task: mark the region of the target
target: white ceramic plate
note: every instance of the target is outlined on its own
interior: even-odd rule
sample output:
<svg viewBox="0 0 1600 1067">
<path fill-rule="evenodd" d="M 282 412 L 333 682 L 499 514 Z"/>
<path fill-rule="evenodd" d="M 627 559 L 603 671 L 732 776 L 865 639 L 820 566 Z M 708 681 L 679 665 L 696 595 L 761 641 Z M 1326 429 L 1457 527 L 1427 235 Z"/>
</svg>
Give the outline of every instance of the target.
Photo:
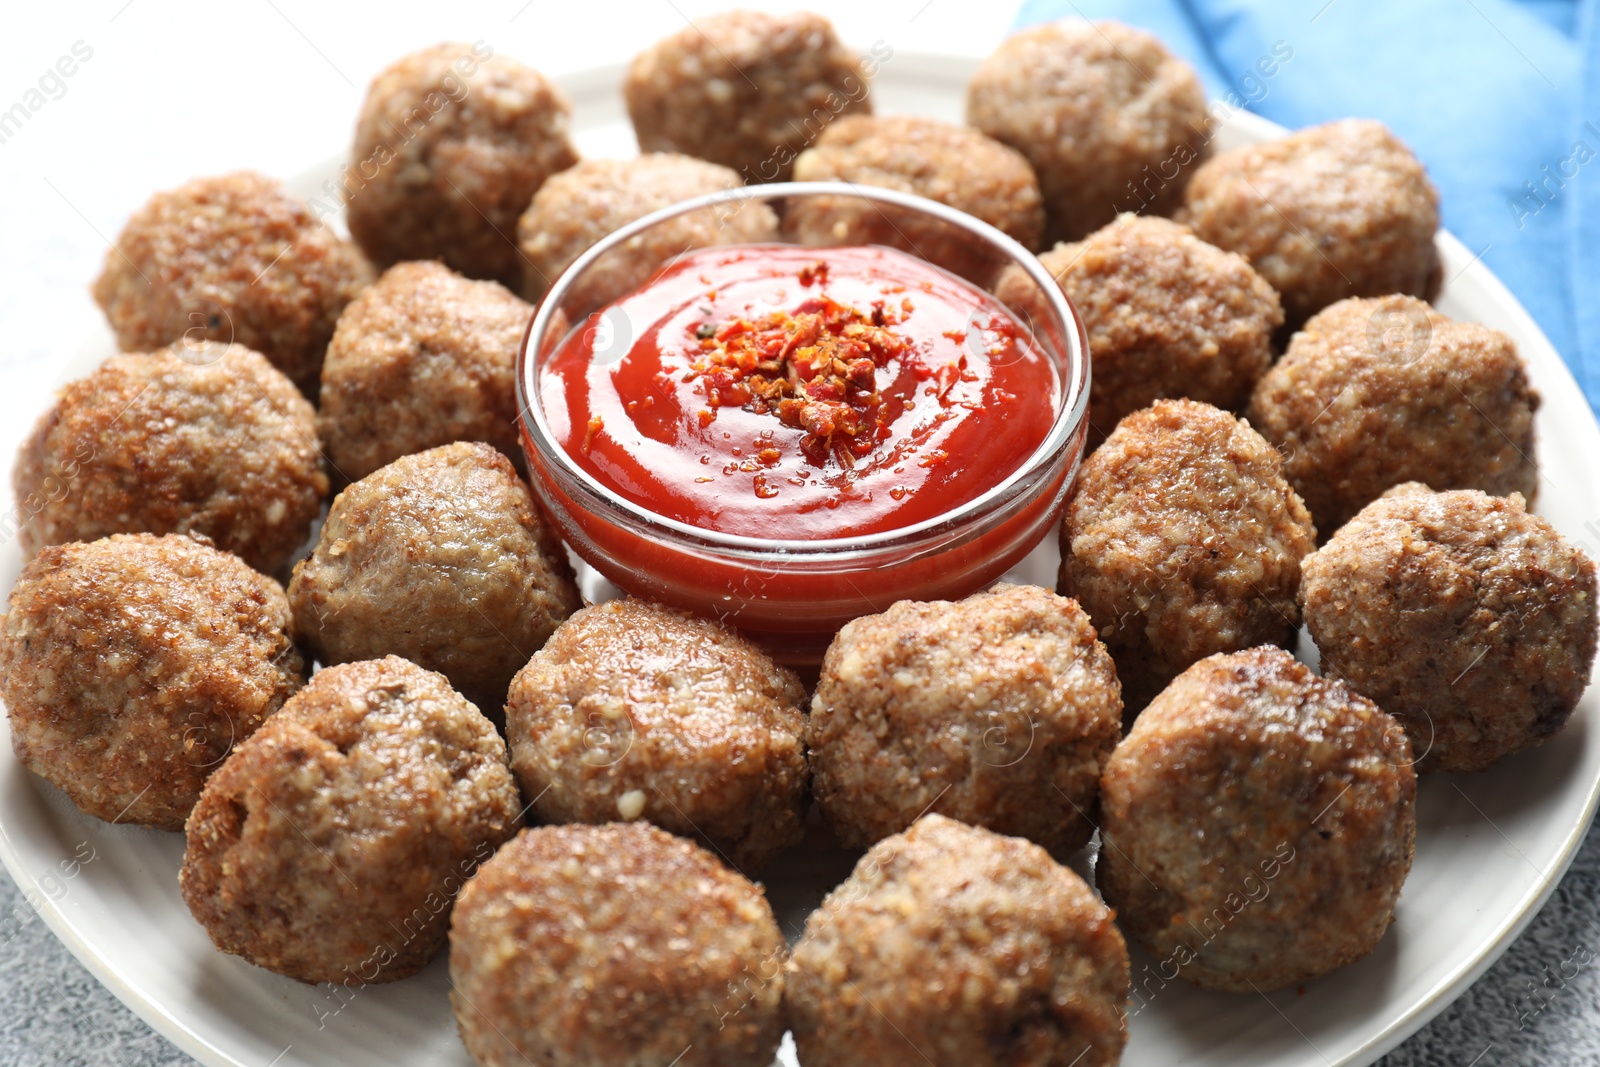
<svg viewBox="0 0 1600 1067">
<path fill-rule="evenodd" d="M 1270 996 L 1210 994 L 1178 984 L 1146 986 L 1147 1005 L 1132 1019 L 1125 1063 L 1131 1067 L 1368 1064 L 1422 1025 L 1484 971 L 1529 921 L 1564 872 L 1591 821 L 1600 784 L 1600 691 L 1591 688 L 1573 721 L 1556 740 L 1475 777 L 1435 776 L 1421 782 L 1417 857 L 1393 926 L 1370 957 L 1327 978 Z M 9 871 L 69 949 L 138 1014 L 201 1062 L 219 1067 L 470 1065 L 451 1020 L 443 958 L 413 979 L 351 993 L 298 984 L 215 951 L 181 902 L 176 881 L 183 845 L 182 836 L 102 823 L 79 815 L 59 792 L 24 771 L 11 754 L 8 728 L 0 721 L 0 852 Z M 1545 402 L 1537 417 L 1543 474 L 1537 509 L 1594 556 L 1600 541 L 1600 477 L 1591 461 L 1600 454 L 1600 431 L 1568 371 L 1525 311 L 1467 248 L 1443 233 L 1439 238 L 1448 284 L 1437 305 L 1448 315 L 1489 324 L 1515 337 Z M 958 119 L 974 60 L 899 53 L 883 66 L 874 87 L 878 109 Z M 631 155 L 636 150 L 620 99 L 621 66 L 563 79 L 576 107 L 576 137 L 585 155 Z M 781 920 L 792 936 L 824 892 L 846 876 L 853 858 L 817 843 L 784 856 L 766 879 Z M 50 397 L 0 395 L 0 461 L 6 462 Z M 1218 134 L 1220 147 L 1273 138 L 1281 129 L 1241 112 Z M 61 380 L 82 375 L 114 350 L 104 327 L 62 369 Z M 1020 577 L 1048 585 L 1054 578 L 1054 547 L 1048 544 L 1022 565 Z M 22 563 L 14 540 L 0 547 L 0 589 L 10 590 Z M 301 194 L 313 195 L 338 164 L 290 183 Z M 1135 981 L 1151 960 L 1134 952 Z M 795 1062 L 786 1042 L 782 1062 Z"/>
</svg>

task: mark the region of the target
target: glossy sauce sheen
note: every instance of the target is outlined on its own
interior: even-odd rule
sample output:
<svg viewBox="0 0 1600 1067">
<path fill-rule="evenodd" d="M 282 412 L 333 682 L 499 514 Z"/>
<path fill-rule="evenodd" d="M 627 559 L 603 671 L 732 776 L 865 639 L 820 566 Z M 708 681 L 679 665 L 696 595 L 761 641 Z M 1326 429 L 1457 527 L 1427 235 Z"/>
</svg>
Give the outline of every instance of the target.
<svg viewBox="0 0 1600 1067">
<path fill-rule="evenodd" d="M 993 296 L 914 257 L 886 248 L 805 249 L 785 245 L 708 248 L 686 256 L 570 334 L 542 369 L 541 394 L 552 432 L 563 449 L 600 482 L 655 513 L 709 530 L 765 538 L 818 539 L 887 531 L 930 519 L 983 494 L 1019 468 L 1049 434 L 1061 385 L 1053 363 Z M 856 362 L 856 381 L 872 394 L 858 435 L 822 438 L 773 410 L 705 370 L 704 359 L 720 334 L 750 333 L 739 320 L 765 325 L 778 337 L 785 317 L 839 306 L 856 316 L 858 334 L 874 326 L 898 336 L 899 346 L 878 347 L 875 367 Z"/>
</svg>

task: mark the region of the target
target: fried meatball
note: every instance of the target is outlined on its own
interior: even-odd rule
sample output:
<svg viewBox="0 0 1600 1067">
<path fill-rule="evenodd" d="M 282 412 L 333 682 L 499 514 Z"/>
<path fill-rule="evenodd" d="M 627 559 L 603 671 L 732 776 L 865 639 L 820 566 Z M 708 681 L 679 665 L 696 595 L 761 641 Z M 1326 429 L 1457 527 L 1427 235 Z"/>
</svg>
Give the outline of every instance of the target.
<svg viewBox="0 0 1600 1067">
<path fill-rule="evenodd" d="M 516 462 L 521 462 L 514 379 L 517 354 L 534 309 L 496 283 L 466 280 L 435 261 L 396 264 L 344 310 L 324 364 L 318 421 L 331 465 L 343 479 L 354 481 L 403 456 L 455 441 L 470 440 L 491 444 Z"/>
<path fill-rule="evenodd" d="M 323 664 L 399 655 L 449 678 L 452 685 L 493 719 L 500 719 L 510 681 L 525 661 L 580 603 L 563 548 L 538 511 L 528 489 L 503 455 L 482 443 L 455 443 L 401 458 L 348 487 L 335 498 L 313 552 L 295 567 L 288 592 L 299 632 Z"/>
<path fill-rule="evenodd" d="M 1419 483 L 1406 483 L 1366 507 L 1305 562 L 1300 597 L 1306 622 L 1320 653 L 1322 671 L 1376 702 L 1405 726 L 1422 770 L 1481 770 L 1512 753 L 1544 742 L 1563 727 L 1587 685 L 1596 652 L 1597 596 L 1595 564 L 1540 517 L 1526 513 L 1521 496 L 1499 499 L 1471 489 L 1436 493 Z"/>
<path fill-rule="evenodd" d="M 49 545 L 127 532 L 200 533 L 265 573 L 277 574 L 305 542 L 330 486 L 319 451 L 314 408 L 262 355 L 239 346 L 202 342 L 178 344 L 153 353 L 114 355 L 88 376 L 69 383 L 20 449 L 13 475 L 25 555 Z"/>
<path fill-rule="evenodd" d="M 1180 204 L 1183 187 L 1208 148 L 1205 92 L 1196 73 L 1153 36 L 1115 21 L 1094 22 L 1063 21 L 1033 27 L 1009 37 L 978 69 L 968 89 L 967 119 L 986 135 L 1018 149 L 1032 164 L 1042 188 L 1048 241 L 1076 240 L 1114 219 L 1119 211 L 1144 210 L 1168 215 Z"/>
<path fill-rule="evenodd" d="M 1060 593 L 1076 598 L 1090 616 L 1116 662 L 1126 709 L 1134 715 L 1183 669 L 1205 656 L 1271 642 L 1294 647 L 1300 618 L 1295 598 L 1300 579 L 1300 560 L 1315 546 L 1315 531 L 1305 506 L 1283 476 L 1283 459 L 1249 424 L 1209 405 L 1187 400 L 1163 400 L 1124 419 L 1101 447 L 1086 460 L 1067 508 L 1061 538 Z"/>
<path fill-rule="evenodd" d="M 325 350 L 341 310 L 371 278 L 371 269 L 352 243 L 338 235 L 273 180 L 251 171 L 199 179 L 155 196 L 130 218 L 107 257 L 92 291 L 124 351 L 147 351 L 177 340 L 235 342 L 262 353 L 301 389 L 314 395 Z"/>
<path fill-rule="evenodd" d="M 1126 1038 L 1122 1006 L 1129 992 L 1129 959 L 1110 912 L 1076 873 L 1058 864 L 1038 845 L 931 814 L 873 847 L 809 919 L 787 967 L 786 1000 L 800 1062 L 809 1067 L 925 1067 L 929 1063 L 984 1067 L 1036 1064 L 1105 1067 L 1119 1063 Z"/>
<path fill-rule="evenodd" d="M 1272 337 L 1284 319 L 1278 296 L 1241 256 L 1221 251 L 1170 220 L 1124 214 L 1080 243 L 1060 245 L 1039 257 L 1083 318 L 1093 359 L 1090 418 L 1092 443 L 1098 443 L 1128 414 L 1164 397 L 1184 397 L 1238 412 L 1246 408 L 1253 386 L 1273 362 Z M 1048 321 L 1037 286 L 1016 266 L 1005 273 L 995 291 L 1001 301 L 1036 321 Z"/>
<path fill-rule="evenodd" d="M 491 1067 L 765 1067 L 773 1062 L 784 1028 L 782 1010 L 784 939 L 762 890 L 700 847 L 648 824 L 546 826 L 525 831 L 486 863 L 463 891 L 450 925 L 451 1000 L 461 1038 L 477 1064 Z"/>
<path fill-rule="evenodd" d="M 1096 869 L 1099 886 L 1123 928 L 1161 962 L 1158 969 L 1210 989 L 1261 993 L 1318 977 L 1367 955 L 1388 927 L 1414 853 L 1416 780 L 1410 747 L 1398 722 L 1338 681 L 1321 679 L 1281 649 L 1269 646 L 1210 657 L 1189 668 L 1149 705 L 1111 757 L 1101 781 L 1102 845 Z"/>
<path fill-rule="evenodd" d="M 219 949 L 296 980 L 357 986 L 398 980 L 419 971 L 445 943 L 454 896 L 483 862 L 521 827 L 521 801 L 495 727 L 439 675 L 393 656 L 323 669 L 224 762 L 208 782 L 189 820 L 180 884 L 185 902 Z"/>
<path fill-rule="evenodd" d="M 674 832 L 703 838 L 731 863 L 749 872 L 801 839 L 808 774 L 803 741 L 802 688 L 797 678 L 749 641 L 723 626 L 649 601 L 629 597 L 578 611 L 530 660 L 511 685 L 507 706 L 507 734 L 515 770 L 540 821 L 597 823 L 644 818 Z"/>
<path fill-rule="evenodd" d="M 0 693 L 8 712 L 14 750 L 22 765 L 61 788 L 81 811 L 105 820 L 180 831 L 207 778 L 235 744 L 250 736 L 305 681 L 306 665 L 289 632 L 290 614 L 282 588 L 235 557 L 187 536 L 136 534 L 49 547 L 28 563 L 11 592 L 8 611 L 0 620 Z"/>
<path fill-rule="evenodd" d="M 1100 769 L 1122 733 L 1120 688 L 1111 658 L 1079 604 L 1038 587 L 1003 585 L 955 603 L 905 601 L 845 625 L 827 652 L 806 730 L 818 805 L 843 846 L 861 848 L 907 827 L 929 810 L 1004 833 L 1030 838 L 1062 858 L 1088 842 Z"/>
<path fill-rule="evenodd" d="M 871 114 L 867 81 L 875 67 L 839 42 L 829 21 L 809 11 L 775 15 L 752 11 L 736 10 L 705 18 L 649 48 L 632 60 L 623 89 L 640 150 L 683 152 L 733 169 L 750 183 L 789 180 L 795 157 L 841 114 Z"/>
<path fill-rule="evenodd" d="M 1251 424 L 1284 453 L 1286 475 L 1308 504 L 1319 528 L 1328 535 L 1391 486 L 1416 479 L 1439 489 L 1476 488 L 1497 496 L 1518 492 L 1531 502 L 1538 488 L 1534 415 L 1540 401 L 1511 338 L 1477 323 L 1455 322 L 1417 299 L 1392 295 L 1378 300 L 1346 299 L 1317 315 L 1293 338 L 1284 357 L 1257 383 L 1248 412 Z"/>
<path fill-rule="evenodd" d="M 798 181 L 838 181 L 888 188 L 929 198 L 971 214 L 1008 234 L 1029 249 L 1038 248 L 1045 220 L 1038 180 L 1025 156 L 969 127 L 922 117 L 901 115 L 888 117 L 848 116 L 828 125 L 815 144 L 796 160 L 793 178 Z M 921 217 L 857 199 L 831 197 L 797 200 L 786 209 L 785 224 L 804 245 L 886 244 L 921 253 L 932 262 L 945 262 L 934 250 L 949 238 L 948 227 L 919 222 Z"/>
<path fill-rule="evenodd" d="M 564 94 L 542 74 L 479 43 L 474 45 L 444 43 L 409 54 L 379 73 L 369 87 L 358 120 L 349 169 L 342 174 L 350 231 L 363 250 L 381 268 L 403 260 L 439 260 L 470 278 L 494 279 L 515 288 L 523 267 L 515 239 L 516 221 L 544 180 L 578 161 L 568 136 L 571 106 Z"/>
<path fill-rule="evenodd" d="M 1382 123 L 1350 119 L 1309 128 L 1274 142 L 1245 146 L 1218 155 L 1194 172 L 1178 217 L 1206 241 L 1245 256 L 1280 295 L 1291 331 L 1325 306 L 1347 297 L 1407 294 L 1431 300 L 1441 287 L 1441 264 L 1433 238 L 1439 226 L 1439 197 L 1422 164 Z"/>
<path fill-rule="evenodd" d="M 731 169 L 677 153 L 650 153 L 628 160 L 586 160 L 546 182 L 519 221 L 518 232 L 525 263 L 523 292 L 531 301 L 540 299 L 559 275 L 587 249 L 617 229 L 652 212 L 687 199 L 739 187 L 739 176 Z M 688 250 L 713 245 L 772 242 L 777 239 L 777 218 L 766 204 L 731 202 L 682 216 L 653 228 L 609 253 L 592 265 L 578 286 L 568 292 L 566 306 L 593 310 L 640 287 L 663 262 Z"/>
</svg>

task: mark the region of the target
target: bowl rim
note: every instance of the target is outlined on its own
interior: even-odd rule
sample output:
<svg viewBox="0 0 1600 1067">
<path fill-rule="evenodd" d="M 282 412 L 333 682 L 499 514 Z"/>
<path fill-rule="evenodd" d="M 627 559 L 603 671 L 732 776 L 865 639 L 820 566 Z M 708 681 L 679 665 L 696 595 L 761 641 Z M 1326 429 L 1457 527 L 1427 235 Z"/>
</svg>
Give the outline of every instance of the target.
<svg viewBox="0 0 1600 1067">
<path fill-rule="evenodd" d="M 543 458 L 571 479 L 598 504 L 652 530 L 667 531 L 697 547 L 744 556 L 795 558 L 848 557 L 882 549 L 913 547 L 921 542 L 963 532 L 969 523 L 997 511 L 1046 471 L 1074 438 L 1087 416 L 1091 372 L 1086 328 L 1074 305 L 1039 259 L 1022 244 L 989 223 L 939 201 L 891 189 L 842 181 L 813 181 L 741 186 L 693 197 L 653 211 L 611 232 L 579 255 L 554 282 L 531 317 L 518 350 L 515 379 L 518 425 Z M 920 522 L 875 533 L 812 539 L 765 538 L 712 530 L 664 516 L 623 496 L 585 470 L 554 438 L 539 394 L 535 337 L 542 342 L 567 291 L 595 260 L 653 227 L 684 214 L 733 202 L 747 203 L 825 196 L 848 196 L 929 214 L 989 243 L 1030 276 L 1061 323 L 1066 344 L 1065 367 L 1055 419 L 1044 439 L 1013 473 L 969 501 Z M 742 245 L 688 247 L 663 263 L 663 267 L 705 248 L 736 248 Z M 530 479 L 539 478 L 530 455 Z M 936 270 L 946 269 L 922 259 Z"/>
</svg>

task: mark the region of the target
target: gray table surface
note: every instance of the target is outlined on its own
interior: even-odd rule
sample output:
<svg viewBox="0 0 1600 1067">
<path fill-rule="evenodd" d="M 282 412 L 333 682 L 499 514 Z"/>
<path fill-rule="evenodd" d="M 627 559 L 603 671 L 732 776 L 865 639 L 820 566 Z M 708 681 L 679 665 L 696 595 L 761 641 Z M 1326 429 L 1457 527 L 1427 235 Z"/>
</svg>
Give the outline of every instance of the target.
<svg viewBox="0 0 1600 1067">
<path fill-rule="evenodd" d="M 1473 986 L 1434 1021 L 1380 1062 L 1385 1067 L 1537 1067 L 1600 1063 L 1600 847 L 1600 831 L 1591 832 L 1572 867 L 1541 912 L 1509 951 Z M 75 960 L 28 905 L 9 878 L 0 878 L 0 1066 L 17 1067 L 164 1067 L 195 1062 L 139 1020 Z M 1571 974 L 1583 959 L 1594 961 Z M 1307 1065 L 1318 1063 L 1308 1049 Z"/>
</svg>

